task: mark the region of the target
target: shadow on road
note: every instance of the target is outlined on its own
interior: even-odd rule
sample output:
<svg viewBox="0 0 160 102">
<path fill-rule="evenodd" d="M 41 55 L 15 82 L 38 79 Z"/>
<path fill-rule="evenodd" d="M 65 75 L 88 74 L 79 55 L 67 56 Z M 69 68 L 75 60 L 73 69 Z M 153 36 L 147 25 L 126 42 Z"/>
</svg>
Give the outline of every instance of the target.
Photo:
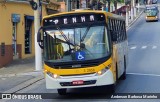
<svg viewBox="0 0 160 102">
<path fill-rule="evenodd" d="M 110 91 L 109 87 L 90 87 L 86 88 L 79 88 L 67 90 L 67 95 L 57 95 L 57 97 L 55 98 L 60 99 L 104 99 L 111 98 L 111 94 L 114 94 Z"/>
</svg>

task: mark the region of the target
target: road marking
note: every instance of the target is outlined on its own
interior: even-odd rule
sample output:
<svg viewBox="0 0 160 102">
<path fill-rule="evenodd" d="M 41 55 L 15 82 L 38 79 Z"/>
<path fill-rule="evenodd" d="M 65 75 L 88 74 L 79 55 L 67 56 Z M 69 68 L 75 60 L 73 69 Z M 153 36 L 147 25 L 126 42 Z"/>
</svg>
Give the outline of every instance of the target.
<svg viewBox="0 0 160 102">
<path fill-rule="evenodd" d="M 142 49 L 146 49 L 148 47 L 146 46 L 142 46 Z"/>
<path fill-rule="evenodd" d="M 158 46 L 153 46 L 152 49 L 156 49 L 157 47 Z"/>
<path fill-rule="evenodd" d="M 149 74 L 137 73 L 128 73 L 126 74 L 134 75 L 147 76 L 155 76 L 160 77 L 160 75 L 156 74 Z"/>
<path fill-rule="evenodd" d="M 129 49 L 136 49 L 136 46 L 134 46 Z"/>
<path fill-rule="evenodd" d="M 2 80 L 6 80 L 6 78 L 1 78 Z"/>
</svg>

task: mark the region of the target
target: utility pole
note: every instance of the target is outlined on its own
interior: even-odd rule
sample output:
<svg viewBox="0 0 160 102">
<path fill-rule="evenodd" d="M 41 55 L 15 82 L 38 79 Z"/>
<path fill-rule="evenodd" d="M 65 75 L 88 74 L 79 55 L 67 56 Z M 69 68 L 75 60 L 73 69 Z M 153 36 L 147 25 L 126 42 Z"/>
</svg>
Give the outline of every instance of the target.
<svg viewBox="0 0 160 102">
<path fill-rule="evenodd" d="M 67 12 L 71 11 L 71 0 L 66 0 L 67 10 Z"/>
<path fill-rule="evenodd" d="M 42 70 L 42 53 L 41 49 L 38 44 L 37 41 L 37 34 L 40 27 L 40 11 L 41 13 L 40 9 L 40 5 L 38 4 L 40 4 L 40 0 L 34 0 L 37 4 L 37 8 L 38 6 L 37 10 L 34 10 L 34 19 L 35 33 L 35 70 L 38 71 Z"/>
<path fill-rule="evenodd" d="M 38 44 L 37 41 L 37 34 L 40 27 L 40 16 L 42 16 L 41 13 L 41 7 L 39 6 L 42 6 L 40 0 L 28 0 L 31 6 L 34 11 L 34 21 L 35 35 L 35 70 L 38 71 L 42 70 L 42 53 L 41 49 Z"/>
<path fill-rule="evenodd" d="M 134 12 L 133 9 L 133 1 L 131 0 L 131 21 L 133 21 Z"/>
<path fill-rule="evenodd" d="M 135 0 L 133 0 L 133 7 L 134 13 L 134 17 L 136 17 L 136 14 L 137 10 L 136 9 Z"/>
<path fill-rule="evenodd" d="M 138 14 L 140 11 L 140 1 L 138 0 Z"/>
<path fill-rule="evenodd" d="M 110 12 L 110 0 L 108 0 L 108 12 Z"/>
<path fill-rule="evenodd" d="M 36 0 L 32 1 L 34 0 L 29 0 L 30 4 L 31 5 L 33 10 L 34 10 L 34 21 L 35 35 L 35 70 L 38 71 L 42 70 L 42 53 L 41 49 L 38 44 L 37 41 L 37 34 L 40 27 L 40 18 L 41 14 L 40 16 L 41 12 L 41 8 L 40 5 L 41 7 L 40 2 L 41 4 L 40 0 Z"/>
<path fill-rule="evenodd" d="M 128 27 L 129 19 L 128 8 L 126 8 L 126 27 Z"/>
</svg>

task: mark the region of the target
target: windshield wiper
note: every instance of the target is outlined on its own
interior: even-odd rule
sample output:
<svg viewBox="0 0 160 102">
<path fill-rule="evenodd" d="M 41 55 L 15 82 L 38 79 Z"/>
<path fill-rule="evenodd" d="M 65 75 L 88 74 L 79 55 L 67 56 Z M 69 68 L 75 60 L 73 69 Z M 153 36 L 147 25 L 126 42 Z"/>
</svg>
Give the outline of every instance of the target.
<svg viewBox="0 0 160 102">
<path fill-rule="evenodd" d="M 81 42 L 83 42 L 86 36 L 87 35 L 90 28 L 92 24 L 90 24 L 89 27 L 88 26 L 83 36 L 80 41 Z"/>
<path fill-rule="evenodd" d="M 69 42 L 68 38 L 67 38 L 60 28 L 57 26 L 56 27 L 57 29 L 61 34 L 66 41 L 67 42 Z"/>
<path fill-rule="evenodd" d="M 68 45 L 70 45 L 74 46 L 76 45 L 70 42 L 70 41 L 63 32 L 57 25 L 56 27 L 57 29 L 61 34 L 65 40 Z"/>
</svg>

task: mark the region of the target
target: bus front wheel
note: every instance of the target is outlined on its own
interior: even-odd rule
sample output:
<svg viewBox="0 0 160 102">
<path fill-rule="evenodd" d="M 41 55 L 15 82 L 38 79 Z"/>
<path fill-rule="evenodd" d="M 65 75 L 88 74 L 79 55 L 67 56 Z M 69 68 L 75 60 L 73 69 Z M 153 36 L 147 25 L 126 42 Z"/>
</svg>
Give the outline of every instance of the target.
<svg viewBox="0 0 160 102">
<path fill-rule="evenodd" d="M 66 95 L 67 91 L 67 89 L 57 89 L 59 95 Z"/>
</svg>

